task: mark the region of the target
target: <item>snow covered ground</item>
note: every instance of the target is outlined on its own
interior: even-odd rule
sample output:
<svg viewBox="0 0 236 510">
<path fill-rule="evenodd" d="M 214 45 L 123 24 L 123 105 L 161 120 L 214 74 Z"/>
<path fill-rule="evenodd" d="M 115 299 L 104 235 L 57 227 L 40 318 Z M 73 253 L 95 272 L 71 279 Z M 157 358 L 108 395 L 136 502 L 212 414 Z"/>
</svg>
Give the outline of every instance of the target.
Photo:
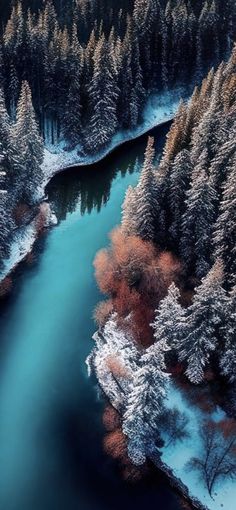
<svg viewBox="0 0 236 510">
<path fill-rule="evenodd" d="M 55 146 L 46 145 L 44 161 L 42 167 L 44 171 L 45 178 L 45 182 L 49 181 L 53 175 L 65 168 L 77 166 L 91 165 L 101 160 L 119 146 L 127 141 L 135 139 L 144 134 L 153 128 L 166 122 L 173 119 L 178 107 L 181 98 L 187 95 L 181 87 L 172 92 L 168 92 L 160 94 L 152 94 L 149 98 L 143 114 L 143 122 L 137 128 L 130 130 L 125 130 L 117 132 L 112 139 L 111 143 L 102 151 L 92 156 L 83 155 L 79 144 L 73 151 L 65 151 L 65 141 Z"/>
<path fill-rule="evenodd" d="M 31 250 L 35 241 L 35 236 L 36 230 L 35 225 L 35 221 L 32 221 L 30 224 L 17 230 L 12 243 L 9 258 L 5 262 L 4 266 L 0 274 L 0 281 L 2 281 L 11 271 L 17 265 L 22 261 Z"/>
<path fill-rule="evenodd" d="M 160 94 L 152 94 L 149 98 L 143 114 L 143 122 L 136 128 L 132 130 L 120 131 L 114 136 L 109 146 L 101 152 L 93 156 L 88 156 L 82 155 L 81 146 L 77 146 L 73 151 L 65 151 L 65 141 L 55 146 L 47 145 L 42 166 L 44 177 L 43 181 L 36 193 L 36 199 L 41 201 L 44 196 L 46 185 L 55 174 L 68 167 L 78 166 L 91 165 L 103 159 L 116 148 L 127 141 L 137 138 L 151 129 L 172 119 L 176 112 L 181 98 L 186 96 L 183 89 L 179 88 L 172 92 L 168 92 Z M 37 235 L 35 230 L 34 221 L 30 225 L 18 230 L 12 244 L 10 257 L 5 261 L 3 270 L 0 273 L 0 282 L 20 263 L 31 250 Z M 56 224 L 56 218 L 52 216 L 52 224 Z"/>
<path fill-rule="evenodd" d="M 235 510 L 236 504 L 236 485 L 235 480 L 225 479 L 220 479 L 216 484 L 211 498 L 203 482 L 199 477 L 199 473 L 194 470 L 190 470 L 187 466 L 188 461 L 194 456 L 198 458 L 202 450 L 202 441 L 199 432 L 200 427 L 206 416 L 197 406 L 186 399 L 182 391 L 173 385 L 170 386 L 169 399 L 167 403 L 169 408 L 177 407 L 179 411 L 183 412 L 189 419 L 189 423 L 187 429 L 190 434 L 190 438 L 185 438 L 182 442 L 178 442 L 174 445 L 172 444 L 168 447 L 163 449 L 162 459 L 172 470 L 175 475 L 188 487 L 190 495 L 197 499 L 210 510 Z M 224 412 L 219 407 L 213 412 L 207 414 L 207 418 L 216 422 L 222 420 L 225 416 Z"/>
<path fill-rule="evenodd" d="M 217 423 L 227 418 L 222 409 L 208 404 L 207 394 L 194 386 L 189 396 L 189 388 L 184 390 L 176 384 L 172 377 L 168 384 L 168 396 L 165 402 L 166 407 L 170 409 L 176 409 L 188 419 L 186 427 L 187 436 L 180 441 L 171 442 L 168 433 L 162 432 L 165 443 L 160 459 L 159 450 L 155 450 L 151 444 L 151 450 L 146 452 L 158 469 L 168 468 L 168 473 L 174 484 L 184 494 L 188 493 L 197 508 L 205 508 L 211 510 L 235 510 L 236 492 L 236 485 L 234 480 L 220 478 L 213 488 L 213 493 L 211 498 L 203 480 L 199 477 L 199 473 L 188 466 L 189 461 L 194 457 L 201 458 L 203 447 L 200 431 L 204 422 L 209 421 Z M 111 353 L 122 361 L 122 366 L 136 371 L 136 363 L 140 355 L 134 346 L 133 341 L 116 326 L 114 320 L 109 320 L 103 330 L 96 333 L 93 337 L 95 346 L 87 361 L 89 375 L 94 370 L 100 386 L 110 402 L 122 415 L 129 392 L 129 380 L 124 382 L 123 378 L 116 374 L 116 378 L 106 361 Z M 196 399 L 203 403 L 201 407 L 196 403 Z M 205 395 L 206 400 L 200 400 Z"/>
<path fill-rule="evenodd" d="M 8 259 L 6 259 L 3 268 L 0 272 L 0 282 L 23 260 L 32 249 L 36 239 L 38 235 L 38 227 L 37 229 L 38 216 L 36 216 L 28 225 L 18 228 L 15 232 L 11 246 L 10 255 Z M 51 211 L 49 204 L 43 203 L 40 207 L 41 210 L 46 208 L 46 212 L 44 212 L 44 226 L 48 227 L 57 223 L 56 215 Z"/>
</svg>

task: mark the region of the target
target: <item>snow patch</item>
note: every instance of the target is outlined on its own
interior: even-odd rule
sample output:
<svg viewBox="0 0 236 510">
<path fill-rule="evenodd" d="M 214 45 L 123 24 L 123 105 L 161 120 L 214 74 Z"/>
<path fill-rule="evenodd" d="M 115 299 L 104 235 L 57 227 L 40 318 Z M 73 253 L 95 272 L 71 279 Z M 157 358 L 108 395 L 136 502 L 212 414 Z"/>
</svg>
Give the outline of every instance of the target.
<svg viewBox="0 0 236 510">
<path fill-rule="evenodd" d="M 179 478 L 188 487 L 190 495 L 197 499 L 210 510 L 235 510 L 236 490 L 235 480 L 227 479 L 222 479 L 217 483 L 213 492 L 213 498 L 209 495 L 208 491 L 203 482 L 199 477 L 199 473 L 187 467 L 187 463 L 193 457 L 199 457 L 203 448 L 201 436 L 199 432 L 202 424 L 206 416 L 198 407 L 185 398 L 183 392 L 171 383 L 169 391 L 169 396 L 166 404 L 170 408 L 177 407 L 179 411 L 185 414 L 190 419 L 187 428 L 190 436 L 183 441 L 175 444 L 170 444 L 169 447 L 162 448 L 162 459 L 165 464 L 172 469 L 175 476 Z M 207 414 L 207 418 L 217 422 L 226 417 L 223 410 L 217 407 L 215 411 Z"/>
<path fill-rule="evenodd" d="M 65 168 L 77 166 L 91 165 L 101 160 L 119 146 L 128 141 L 139 137 L 152 129 L 173 119 L 178 108 L 180 100 L 187 95 L 182 88 L 178 88 L 174 92 L 158 93 L 151 94 L 147 102 L 143 115 L 143 121 L 136 128 L 127 130 L 118 131 L 113 137 L 110 143 L 105 149 L 94 155 L 90 156 L 84 154 L 80 144 L 74 150 L 70 151 L 65 150 L 66 146 L 64 139 L 56 146 L 47 145 L 45 149 L 44 158 L 42 168 L 45 176 L 44 187 L 53 176 Z"/>
</svg>

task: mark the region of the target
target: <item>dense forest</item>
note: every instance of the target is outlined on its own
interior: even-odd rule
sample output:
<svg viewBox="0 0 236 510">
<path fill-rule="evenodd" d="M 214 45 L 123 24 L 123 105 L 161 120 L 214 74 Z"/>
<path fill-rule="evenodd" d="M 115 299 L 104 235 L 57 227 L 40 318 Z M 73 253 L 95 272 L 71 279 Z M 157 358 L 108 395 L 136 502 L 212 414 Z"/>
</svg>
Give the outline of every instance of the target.
<svg viewBox="0 0 236 510">
<path fill-rule="evenodd" d="M 235 163 L 236 47 L 228 62 L 220 64 L 216 71 L 211 70 L 200 87 L 196 87 L 190 101 L 186 103 L 182 102 L 169 132 L 161 161 L 155 166 L 153 140 L 149 138 L 138 186 L 128 188 L 123 208 L 122 225 L 111 233 L 111 247 L 96 254 L 95 265 L 98 284 L 108 300 L 98 305 L 95 314 L 99 327 L 94 357 L 98 378 L 110 377 L 111 397 L 119 405 L 119 400 L 113 396 L 117 391 L 116 380 L 122 384 L 122 394 L 126 394 L 122 407 L 123 421 L 123 432 L 128 439 L 129 454 L 135 464 L 143 464 L 152 442 L 159 439 L 166 413 L 165 402 L 168 378 L 170 374 L 191 392 L 191 385 L 197 385 L 206 393 L 223 392 L 221 403 L 230 417 L 235 417 L 236 347 L 235 341 L 236 321 L 236 273 L 235 260 L 236 230 L 235 221 L 236 187 Z M 206 449 L 220 437 L 213 424 L 205 426 L 203 433 Z M 214 449 L 210 453 L 211 460 L 203 474 L 211 495 L 210 470 L 214 471 L 214 455 L 219 455 Z M 227 460 L 227 473 L 235 473 L 233 450 L 229 450 L 231 461 Z M 204 462 L 194 459 L 191 468 L 204 471 Z M 235 437 L 235 422 L 229 420 L 231 431 L 227 437 Z M 176 415 L 177 421 L 185 418 Z"/>
<path fill-rule="evenodd" d="M 55 144 L 64 139 L 68 150 L 78 145 L 78 151 L 85 153 L 96 153 L 107 145 L 118 129 L 133 128 L 140 122 L 145 102 L 151 91 L 166 91 L 178 85 L 188 86 L 199 81 L 206 71 L 229 53 L 234 40 L 235 1 L 229 0 L 223 6 L 220 0 L 194 2 L 178 0 L 120 1 L 114 7 L 113 2 L 97 0 L 71 1 L 22 1 L 13 1 L 11 7 L 7 3 L 1 6 L 0 77 L 0 143 L 2 176 L 1 213 L 1 260 L 8 254 L 11 236 L 21 220 L 21 211 L 28 210 L 35 201 L 35 191 L 42 181 L 43 142 Z M 11 194 L 11 200 L 6 201 L 5 191 Z"/>
<path fill-rule="evenodd" d="M 71 147 L 81 142 L 86 151 L 96 151 L 109 141 L 117 128 L 134 127 L 140 119 L 146 95 L 153 89 L 160 90 L 173 87 L 176 83 L 189 84 L 202 78 L 207 68 L 218 63 L 229 51 L 234 38 L 233 25 L 236 10 L 234 2 L 230 2 L 223 15 L 221 2 L 202 2 L 196 7 L 194 2 L 137 1 L 126 4 L 118 2 L 116 9 L 100 1 L 68 2 L 68 7 L 62 9 L 50 0 L 42 4 L 39 10 L 23 9 L 22 3 L 16 3 L 4 28 L 1 55 L 1 82 L 5 91 L 6 104 L 11 117 L 14 121 L 21 82 L 27 80 L 32 90 L 33 102 L 40 124 L 40 129 L 43 137 L 55 144 L 63 135 Z"/>
</svg>

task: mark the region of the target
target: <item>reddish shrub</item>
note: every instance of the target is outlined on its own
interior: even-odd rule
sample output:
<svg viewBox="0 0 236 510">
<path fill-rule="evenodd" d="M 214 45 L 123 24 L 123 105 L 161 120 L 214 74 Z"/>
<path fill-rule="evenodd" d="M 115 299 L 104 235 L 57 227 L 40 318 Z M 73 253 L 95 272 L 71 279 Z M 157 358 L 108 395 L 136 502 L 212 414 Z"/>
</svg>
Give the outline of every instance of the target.
<svg viewBox="0 0 236 510">
<path fill-rule="evenodd" d="M 120 358 L 116 355 L 112 355 L 107 356 L 106 359 L 106 364 L 111 373 L 115 376 L 114 377 L 129 379 L 131 376 L 130 372 L 128 371 L 123 362 L 121 358 Z"/>
<path fill-rule="evenodd" d="M 115 459 L 121 460 L 127 457 L 127 454 L 126 439 L 121 429 L 117 429 L 117 430 L 111 432 L 106 435 L 104 439 L 104 449 L 106 453 L 110 456 Z"/>
<path fill-rule="evenodd" d="M 110 303 L 103 308 L 101 304 L 95 312 L 95 316 L 99 318 L 99 324 L 104 324 L 104 318 L 108 317 L 111 309 L 117 312 L 119 318 L 124 318 L 132 313 L 132 323 L 131 327 L 134 337 L 138 344 L 145 346 L 150 345 L 153 338 L 153 334 L 150 325 L 154 317 L 154 311 L 160 301 L 166 295 L 169 285 L 173 280 L 177 281 L 181 272 L 181 264 L 170 252 L 159 253 L 152 243 L 143 241 L 141 238 L 135 236 L 125 237 L 120 228 L 116 228 L 111 234 L 111 245 L 109 249 L 99 251 L 94 262 L 96 278 L 101 291 L 111 297 L 113 308 Z"/>
<path fill-rule="evenodd" d="M 103 327 L 107 321 L 113 310 L 113 304 L 111 299 L 104 301 L 99 303 L 95 309 L 94 314 L 94 318 L 96 322 L 96 323 L 99 327 Z"/>
<path fill-rule="evenodd" d="M 180 261 L 170 252 L 164 252 L 160 254 L 158 258 L 157 265 L 162 275 L 162 277 L 167 287 L 169 287 L 172 282 L 176 281 L 176 277 L 178 277 L 181 273 L 181 269 L 182 269 Z"/>
<path fill-rule="evenodd" d="M 98 285 L 102 293 L 106 294 L 111 295 L 116 291 L 116 279 L 114 278 L 115 270 L 113 262 L 108 250 L 103 249 L 98 252 L 95 259 L 94 263 L 95 269 L 95 274 Z"/>
<path fill-rule="evenodd" d="M 103 423 L 107 431 L 111 432 L 119 428 L 120 426 L 120 418 L 119 414 L 115 408 L 110 405 L 107 405 L 105 408 L 103 415 Z"/>
</svg>

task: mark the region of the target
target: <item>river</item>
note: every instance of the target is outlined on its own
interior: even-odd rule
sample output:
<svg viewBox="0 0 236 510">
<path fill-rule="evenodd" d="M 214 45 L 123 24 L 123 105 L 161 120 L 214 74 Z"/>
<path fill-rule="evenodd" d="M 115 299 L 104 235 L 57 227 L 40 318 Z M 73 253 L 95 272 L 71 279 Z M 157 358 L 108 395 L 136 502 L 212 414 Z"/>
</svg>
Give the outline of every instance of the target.
<svg viewBox="0 0 236 510">
<path fill-rule="evenodd" d="M 109 231 L 120 222 L 121 206 L 127 186 L 137 182 L 147 138 L 147 136 L 121 147 L 102 162 L 91 167 L 67 170 L 53 178 L 47 189 L 49 200 L 52 204 L 59 220 L 58 225 L 43 236 L 36 244 L 35 251 L 38 259 L 30 266 L 22 263 L 17 272 L 13 293 L 1 309 L 0 396 L 0 510 L 116 510 L 121 509 L 138 510 L 150 506 L 155 509 L 176 510 L 180 508 L 177 498 L 170 490 L 164 480 L 155 476 L 133 488 L 122 480 L 114 462 L 104 454 L 102 446 L 104 431 L 101 419 L 103 404 L 98 397 L 95 381 L 87 376 L 85 360 L 93 345 L 91 337 L 95 327 L 92 317 L 94 307 L 101 297 L 94 278 L 93 260 L 97 250 L 107 245 Z M 161 127 L 154 130 L 158 154 L 163 146 L 167 127 Z"/>
</svg>

